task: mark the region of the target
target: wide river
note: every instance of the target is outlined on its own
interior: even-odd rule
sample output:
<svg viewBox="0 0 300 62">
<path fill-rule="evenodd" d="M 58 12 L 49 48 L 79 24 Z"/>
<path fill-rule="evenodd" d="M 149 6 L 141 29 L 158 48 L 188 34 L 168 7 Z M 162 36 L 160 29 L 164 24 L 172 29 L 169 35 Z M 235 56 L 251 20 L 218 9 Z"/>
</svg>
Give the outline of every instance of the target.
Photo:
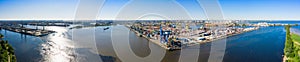
<svg viewBox="0 0 300 62">
<path fill-rule="evenodd" d="M 285 40 L 285 31 L 283 26 L 273 27 L 263 27 L 257 30 L 248 32 L 233 36 L 228 37 L 224 39 L 209 43 L 183 48 L 183 50 L 169 51 L 165 50 L 159 46 L 148 41 L 144 38 L 136 36 L 133 32 L 121 25 L 116 26 L 105 26 L 92 28 L 74 29 L 69 29 L 66 27 L 46 26 L 48 27 L 44 27 L 49 30 L 53 30 L 57 32 L 43 37 L 37 37 L 26 35 L 4 30 L 0 31 L 1 34 L 5 35 L 4 39 L 9 41 L 15 50 L 18 62 L 83 62 L 133 62 L 133 61 L 137 62 L 141 61 L 158 62 L 158 61 L 165 62 L 190 62 L 194 61 L 199 62 L 215 61 L 232 62 L 281 62 L 282 60 L 283 51 Z M 215 47 L 221 47 L 224 46 L 224 51 L 216 49 Z M 295 29 L 300 29 L 300 27 L 296 25 Z M 107 27 L 110 28 L 107 30 L 102 30 Z M 29 27 L 34 28 L 36 27 L 30 26 L 26 26 Z M 220 45 L 217 43 L 225 43 Z"/>
</svg>

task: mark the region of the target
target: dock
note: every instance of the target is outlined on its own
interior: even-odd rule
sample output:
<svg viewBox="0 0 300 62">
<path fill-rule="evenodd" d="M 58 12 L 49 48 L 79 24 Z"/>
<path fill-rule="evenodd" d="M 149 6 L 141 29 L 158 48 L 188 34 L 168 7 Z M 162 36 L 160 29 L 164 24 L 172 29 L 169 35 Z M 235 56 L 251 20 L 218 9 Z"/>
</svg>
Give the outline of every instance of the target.
<svg viewBox="0 0 300 62">
<path fill-rule="evenodd" d="M 27 28 L 23 27 L 19 27 L 5 26 L 0 26 L 1 29 L 2 27 L 2 29 L 14 32 L 23 34 L 28 35 L 40 37 L 45 36 L 52 33 L 55 33 L 55 31 L 48 30 L 36 29 Z"/>
<path fill-rule="evenodd" d="M 166 46 L 168 45 L 165 45 L 161 43 L 160 44 L 160 40 L 151 39 L 144 35 L 143 35 L 136 31 L 132 29 L 128 26 L 125 26 L 136 34 L 136 36 L 139 36 L 145 38 L 149 41 L 167 50 L 170 49 Z"/>
<path fill-rule="evenodd" d="M 259 29 L 259 27 L 255 27 L 251 28 L 243 29 L 242 31 L 228 34 L 223 35 L 219 35 L 212 38 L 208 38 L 205 40 L 200 41 L 202 40 L 188 40 L 190 41 L 184 44 L 181 45 L 185 45 L 180 47 L 181 48 L 172 48 L 174 50 L 179 50 L 184 47 L 194 46 L 195 45 L 202 44 L 215 41 L 226 38 L 232 36 L 233 36 L 244 33 Z M 172 49 L 166 45 L 160 42 L 160 39 L 156 39 L 150 38 L 145 35 L 144 35 L 133 29 L 131 29 L 129 25 L 125 26 L 128 28 L 136 34 L 136 36 L 139 36 L 145 38 L 150 42 L 154 42 L 152 43 L 156 44 L 161 47 L 167 50 L 168 50 Z M 199 36 L 195 36 L 183 37 L 179 36 L 179 38 L 188 38 L 197 39 L 198 37 Z"/>
</svg>

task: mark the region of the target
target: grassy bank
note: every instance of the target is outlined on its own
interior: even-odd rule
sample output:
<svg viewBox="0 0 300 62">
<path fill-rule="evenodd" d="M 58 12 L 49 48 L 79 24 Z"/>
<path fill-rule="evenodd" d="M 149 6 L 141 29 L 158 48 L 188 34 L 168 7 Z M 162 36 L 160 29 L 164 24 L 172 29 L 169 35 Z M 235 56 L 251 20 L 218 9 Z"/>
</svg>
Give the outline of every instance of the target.
<svg viewBox="0 0 300 62">
<path fill-rule="evenodd" d="M 0 35 L 0 62 L 16 62 L 16 56 L 14 54 L 14 50 L 11 45 L 8 44 L 8 41 L 1 39 L 4 37 L 1 33 Z"/>
<path fill-rule="evenodd" d="M 291 34 L 291 39 L 292 37 L 293 41 L 297 41 L 296 42 L 300 43 L 300 35 L 295 34 Z"/>
<path fill-rule="evenodd" d="M 299 56 L 300 52 L 300 36 L 292 33 L 290 33 L 290 27 L 292 26 L 285 26 L 286 32 L 286 40 L 285 44 L 284 53 L 286 58 L 285 59 L 286 62 L 300 62 L 300 56 L 299 58 L 300 54 Z"/>
</svg>

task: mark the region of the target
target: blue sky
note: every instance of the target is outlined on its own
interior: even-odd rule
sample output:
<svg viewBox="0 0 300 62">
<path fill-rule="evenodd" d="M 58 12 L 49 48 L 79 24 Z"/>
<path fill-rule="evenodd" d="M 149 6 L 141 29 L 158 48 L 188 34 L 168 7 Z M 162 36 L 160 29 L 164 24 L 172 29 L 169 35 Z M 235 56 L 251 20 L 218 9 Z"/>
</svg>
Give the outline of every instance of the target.
<svg viewBox="0 0 300 62">
<path fill-rule="evenodd" d="M 299 20 L 300 18 L 300 0 L 219 0 L 219 3 L 223 12 L 224 19 L 229 20 L 268 20 Z M 46 20 L 50 19 L 63 20 L 73 20 L 76 13 L 76 9 L 78 5 L 79 0 L 0 0 L 0 19 L 5 20 L 29 20 L 27 19 L 34 20 Z M 131 0 L 106 0 L 101 8 L 97 19 L 115 19 L 124 6 L 135 0 L 129 1 Z M 205 13 L 200 5 L 197 1 L 198 0 L 176 0 L 174 1 L 182 6 L 188 13 L 192 19 L 207 19 Z M 172 1 L 170 0 L 155 0 L 157 1 L 151 3 L 163 2 L 161 3 Z M 146 1 L 140 3 L 149 3 L 150 0 Z M 140 6 L 136 8 L 142 8 L 147 6 Z M 165 10 L 163 9 L 156 9 L 159 10 Z M 130 16 L 130 14 L 127 15 Z"/>
</svg>

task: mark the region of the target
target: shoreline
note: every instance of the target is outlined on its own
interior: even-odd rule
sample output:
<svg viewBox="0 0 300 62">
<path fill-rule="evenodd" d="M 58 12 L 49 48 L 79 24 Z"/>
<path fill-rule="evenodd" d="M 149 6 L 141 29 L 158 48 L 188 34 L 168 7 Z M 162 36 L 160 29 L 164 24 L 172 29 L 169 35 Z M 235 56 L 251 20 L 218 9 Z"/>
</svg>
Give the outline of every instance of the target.
<svg viewBox="0 0 300 62">
<path fill-rule="evenodd" d="M 298 62 L 300 61 L 298 58 L 297 60 L 297 56 L 299 58 L 300 51 L 299 50 L 300 44 L 299 42 L 300 40 L 298 39 L 300 35 L 299 36 L 299 31 L 297 29 L 293 29 L 292 26 L 288 25 L 286 27 L 285 25 L 286 34 L 286 38 L 284 48 L 284 55 L 283 53 L 282 57 L 283 55 L 282 62 L 290 62 L 290 61 L 294 62 Z M 290 56 L 293 55 L 295 56 Z"/>
<path fill-rule="evenodd" d="M 161 44 L 159 40 L 155 40 L 148 38 L 146 37 L 148 36 L 142 35 L 136 31 L 130 28 L 129 26 L 125 25 L 125 27 L 128 27 L 126 28 L 131 29 L 129 30 L 134 32 L 136 36 L 142 36 L 142 37 L 147 39 L 148 41 L 152 42 L 161 47 L 167 50 L 168 50 L 167 46 L 163 44 Z"/>
<path fill-rule="evenodd" d="M 200 40 L 186 43 L 186 47 L 188 47 L 196 45 L 203 44 L 215 41 L 223 39 L 228 37 L 237 35 L 242 34 L 248 32 L 255 31 L 253 30 L 258 30 L 259 28 L 260 27 L 257 28 L 257 27 L 251 30 L 240 32 L 232 34 L 226 35 L 228 34 L 218 37 L 211 39 L 213 40 L 209 40 L 199 41 Z M 161 43 L 160 44 L 160 40 L 152 39 L 149 38 L 145 35 L 143 35 L 136 31 L 132 29 L 131 29 L 129 25 L 125 25 L 125 27 L 126 27 L 135 33 L 136 36 L 140 36 L 147 39 L 148 41 L 152 42 L 161 47 L 167 50 L 168 50 L 170 49 L 166 46 L 168 45 L 165 45 Z M 191 36 L 194 37 L 198 37 L 196 36 Z M 180 49 L 183 48 L 182 46 Z"/>
<path fill-rule="evenodd" d="M 10 31 L 22 34 L 27 35 L 40 37 L 48 35 L 52 33 L 55 33 L 55 31 L 48 30 L 38 29 L 25 28 L 25 27 L 20 28 L 16 28 L 4 26 L 0 26 L 1 29 Z"/>
</svg>

